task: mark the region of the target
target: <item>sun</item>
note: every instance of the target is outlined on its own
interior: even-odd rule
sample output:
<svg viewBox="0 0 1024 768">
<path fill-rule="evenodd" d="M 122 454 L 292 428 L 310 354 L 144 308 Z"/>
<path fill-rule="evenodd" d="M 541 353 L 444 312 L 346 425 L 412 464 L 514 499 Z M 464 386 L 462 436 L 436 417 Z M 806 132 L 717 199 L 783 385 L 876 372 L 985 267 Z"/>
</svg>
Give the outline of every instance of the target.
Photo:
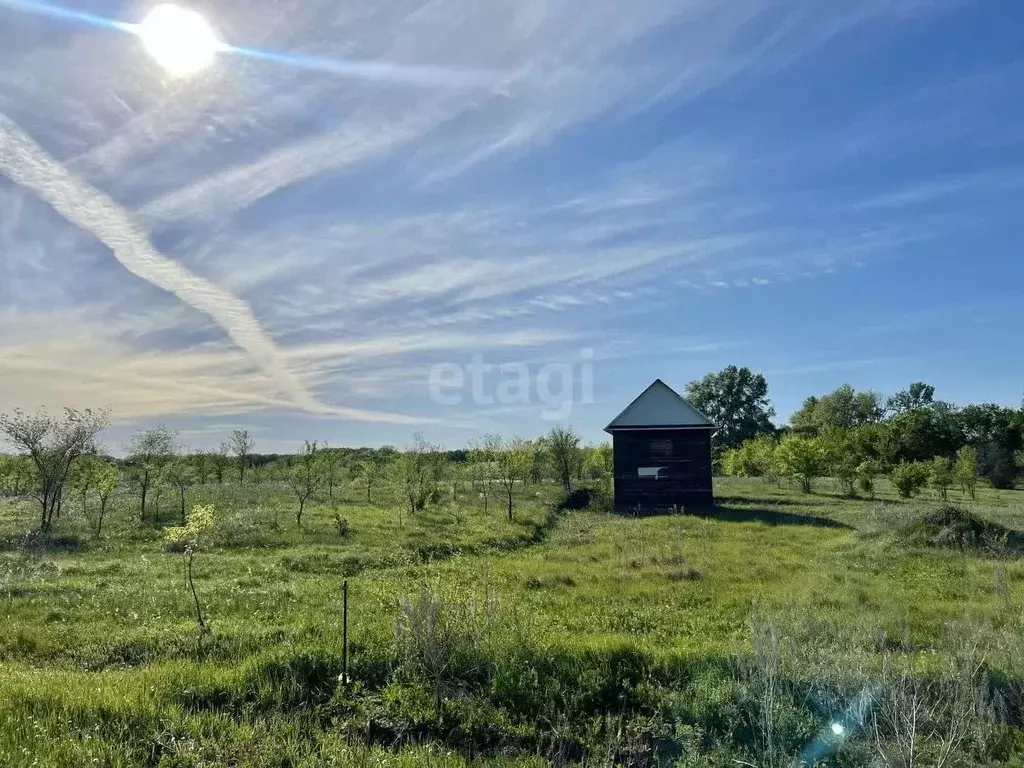
<svg viewBox="0 0 1024 768">
<path fill-rule="evenodd" d="M 206 19 L 198 12 L 172 4 L 161 4 L 154 7 L 135 30 L 147 51 L 162 68 L 174 77 L 187 77 L 198 73 L 212 64 L 217 52 L 225 50 L 226 46 L 219 39 Z"/>
</svg>

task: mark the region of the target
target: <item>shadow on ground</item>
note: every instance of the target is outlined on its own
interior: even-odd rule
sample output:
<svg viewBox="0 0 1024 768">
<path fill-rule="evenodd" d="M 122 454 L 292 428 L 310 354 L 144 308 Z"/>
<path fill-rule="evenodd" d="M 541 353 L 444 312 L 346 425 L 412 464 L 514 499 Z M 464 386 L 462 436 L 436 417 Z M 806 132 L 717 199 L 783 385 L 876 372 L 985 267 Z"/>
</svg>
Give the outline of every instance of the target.
<svg viewBox="0 0 1024 768">
<path fill-rule="evenodd" d="M 706 511 L 699 512 L 698 516 L 711 518 L 727 522 L 757 522 L 768 525 L 791 525 L 851 529 L 850 526 L 830 518 L 814 515 L 789 512 L 758 506 L 724 506 L 720 504 Z"/>
<path fill-rule="evenodd" d="M 781 496 L 738 496 L 722 495 L 715 493 L 716 504 L 737 505 L 761 505 L 795 507 L 805 507 L 813 505 L 816 500 L 812 495 L 807 498 L 789 498 Z"/>
</svg>

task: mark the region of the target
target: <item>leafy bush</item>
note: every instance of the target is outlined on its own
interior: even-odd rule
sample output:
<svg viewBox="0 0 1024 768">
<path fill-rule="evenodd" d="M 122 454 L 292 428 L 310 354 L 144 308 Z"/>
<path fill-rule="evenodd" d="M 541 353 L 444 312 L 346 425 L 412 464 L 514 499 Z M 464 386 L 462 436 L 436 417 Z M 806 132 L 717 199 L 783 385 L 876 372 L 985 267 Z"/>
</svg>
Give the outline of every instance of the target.
<svg viewBox="0 0 1024 768">
<path fill-rule="evenodd" d="M 332 517 L 332 519 L 337 530 L 340 538 L 347 538 L 351 533 L 351 526 L 348 520 L 339 513 L 335 512 Z"/>
<path fill-rule="evenodd" d="M 930 475 L 929 465 L 920 462 L 903 462 L 896 466 L 890 474 L 890 480 L 901 498 L 911 498 L 921 491 L 927 485 Z"/>
</svg>

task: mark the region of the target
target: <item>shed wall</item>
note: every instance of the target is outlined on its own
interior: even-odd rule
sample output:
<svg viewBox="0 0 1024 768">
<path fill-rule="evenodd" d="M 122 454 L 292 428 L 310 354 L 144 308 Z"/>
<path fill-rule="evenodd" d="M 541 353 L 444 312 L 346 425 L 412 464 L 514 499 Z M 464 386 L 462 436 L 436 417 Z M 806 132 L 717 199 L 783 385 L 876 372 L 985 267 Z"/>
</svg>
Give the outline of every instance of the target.
<svg viewBox="0 0 1024 768">
<path fill-rule="evenodd" d="M 713 505 L 710 430 L 676 430 L 615 431 L 613 438 L 615 485 L 615 507 L 617 511 L 626 512 L 638 508 L 647 512 L 663 510 L 673 507 L 707 507 Z"/>
</svg>

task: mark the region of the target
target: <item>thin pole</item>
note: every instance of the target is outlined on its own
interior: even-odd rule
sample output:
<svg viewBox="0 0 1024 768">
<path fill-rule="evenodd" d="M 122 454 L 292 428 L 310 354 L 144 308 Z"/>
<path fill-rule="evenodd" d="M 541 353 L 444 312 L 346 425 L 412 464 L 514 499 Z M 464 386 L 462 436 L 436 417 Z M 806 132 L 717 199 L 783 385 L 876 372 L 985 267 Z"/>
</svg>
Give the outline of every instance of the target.
<svg viewBox="0 0 1024 768">
<path fill-rule="evenodd" d="M 343 583 L 343 668 L 342 677 L 343 685 L 347 687 L 348 683 L 348 641 L 347 637 L 348 633 L 348 582 L 346 578 Z"/>
</svg>

